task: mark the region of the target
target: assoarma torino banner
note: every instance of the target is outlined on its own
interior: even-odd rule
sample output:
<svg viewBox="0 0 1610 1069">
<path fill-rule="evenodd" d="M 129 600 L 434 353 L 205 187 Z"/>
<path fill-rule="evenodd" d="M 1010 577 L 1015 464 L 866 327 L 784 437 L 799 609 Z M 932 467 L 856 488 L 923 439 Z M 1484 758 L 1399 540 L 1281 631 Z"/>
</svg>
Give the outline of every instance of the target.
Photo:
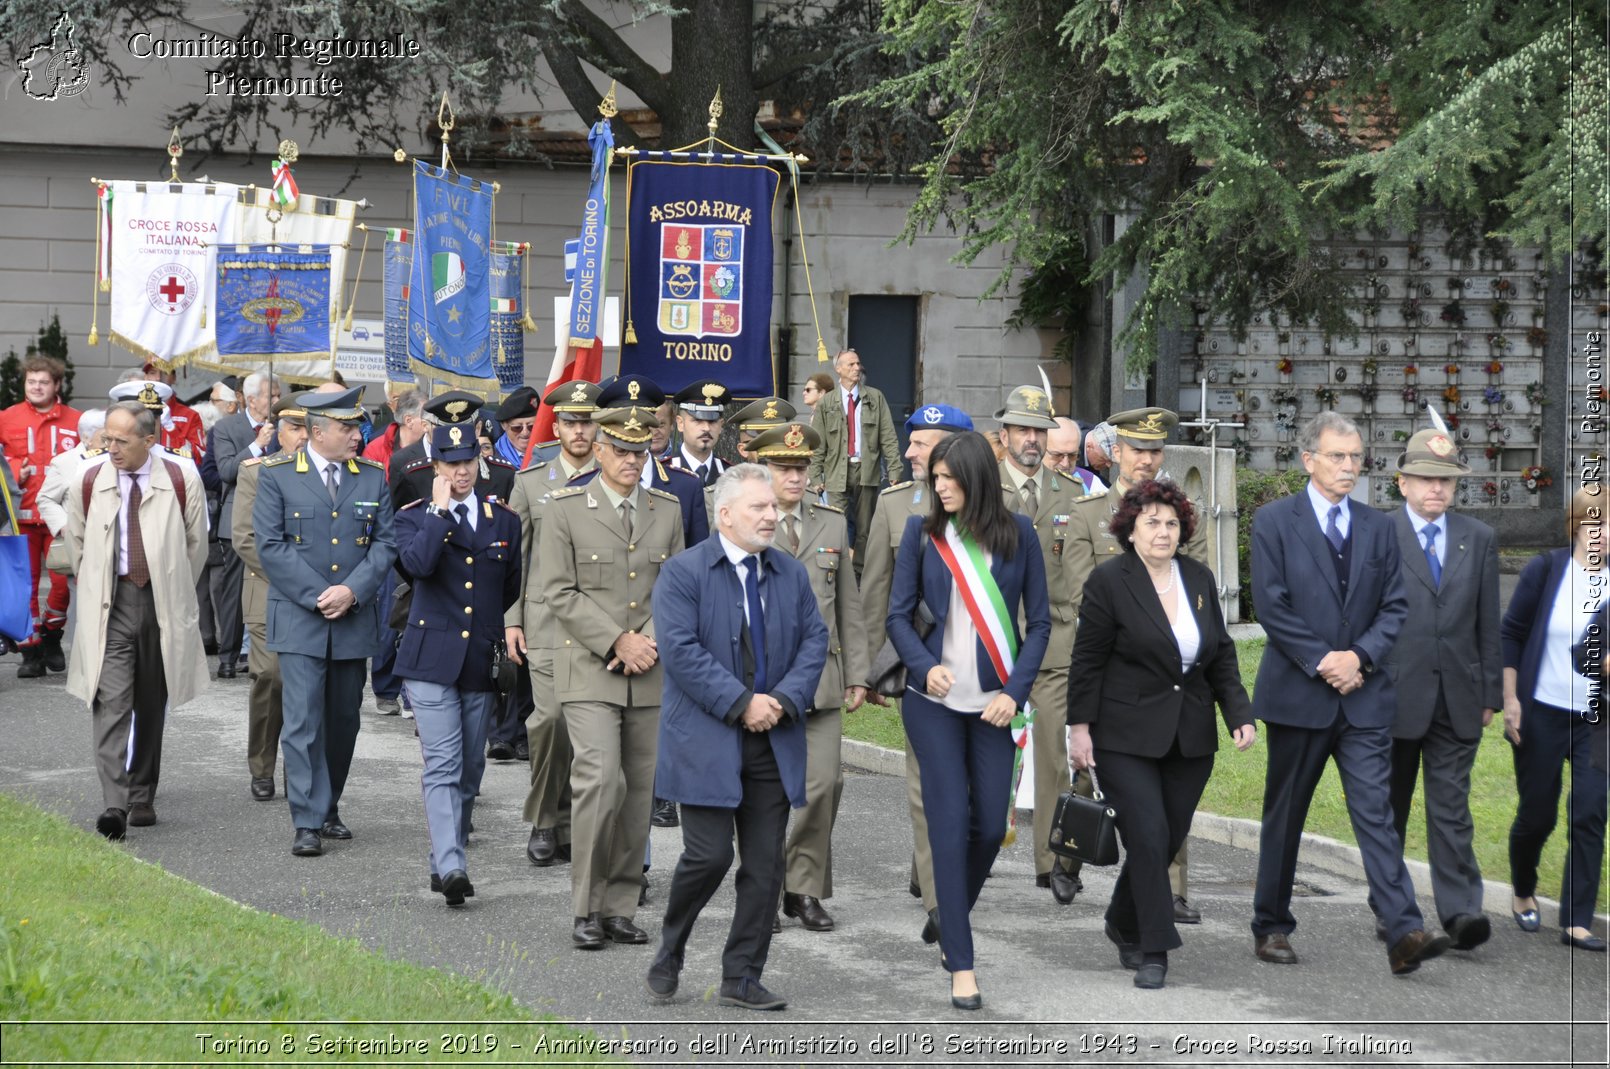
<svg viewBox="0 0 1610 1069">
<path fill-rule="evenodd" d="M 628 322 L 637 339 L 622 346 L 621 374 L 644 374 L 669 394 L 707 376 L 723 383 L 735 397 L 761 397 L 775 392 L 770 326 L 773 259 L 772 214 L 779 183 L 779 173 L 762 165 L 669 162 L 636 159 L 629 165 Z"/>
<path fill-rule="evenodd" d="M 112 190 L 110 232 L 111 340 L 168 370 L 193 361 L 206 361 L 215 355 L 215 246 L 236 242 L 236 185 L 209 183 L 155 183 L 116 181 L 108 183 Z"/>
<path fill-rule="evenodd" d="M 415 196 L 417 219 L 412 246 L 413 255 L 409 286 L 409 355 L 414 374 L 478 393 L 489 398 L 497 395 L 498 385 L 493 364 L 490 330 L 491 303 L 489 285 L 490 233 L 493 213 L 491 185 L 420 161 L 415 161 Z"/>
</svg>

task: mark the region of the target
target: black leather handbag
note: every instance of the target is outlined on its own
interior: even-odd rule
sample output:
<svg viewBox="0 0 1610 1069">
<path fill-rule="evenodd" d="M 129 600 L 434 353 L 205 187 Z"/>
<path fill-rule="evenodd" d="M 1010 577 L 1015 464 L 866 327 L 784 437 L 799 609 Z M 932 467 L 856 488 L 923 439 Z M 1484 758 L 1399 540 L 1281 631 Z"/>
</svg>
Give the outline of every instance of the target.
<svg viewBox="0 0 1610 1069">
<path fill-rule="evenodd" d="M 884 697 L 897 698 L 904 694 L 907 682 L 907 670 L 891 639 L 887 639 L 873 660 L 868 676 L 868 683 L 874 693 Z M 912 624 L 919 638 L 925 639 L 935 625 L 935 619 L 925 603 L 919 600 L 913 616 Z"/>
<path fill-rule="evenodd" d="M 1105 866 L 1115 864 L 1119 858 L 1115 809 L 1106 802 L 1093 773 L 1086 769 L 1091 778 L 1093 797 L 1086 798 L 1070 790 L 1061 794 L 1056 805 L 1048 846 L 1054 854 L 1090 865 Z"/>
</svg>

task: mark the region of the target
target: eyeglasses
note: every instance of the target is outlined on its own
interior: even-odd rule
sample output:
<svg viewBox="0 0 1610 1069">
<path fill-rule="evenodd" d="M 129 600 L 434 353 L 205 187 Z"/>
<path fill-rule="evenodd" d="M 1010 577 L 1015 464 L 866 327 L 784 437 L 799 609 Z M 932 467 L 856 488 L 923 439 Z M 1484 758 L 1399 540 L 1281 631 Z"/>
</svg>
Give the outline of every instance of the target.
<svg viewBox="0 0 1610 1069">
<path fill-rule="evenodd" d="M 1361 452 L 1323 452 L 1321 453 L 1311 453 L 1310 455 L 1321 457 L 1334 466 L 1340 466 L 1345 462 L 1350 462 L 1354 466 L 1361 466 L 1365 455 Z"/>
<path fill-rule="evenodd" d="M 1046 462 L 1057 465 L 1073 462 L 1075 454 L 1071 452 L 1048 451 L 1045 455 Z"/>
</svg>

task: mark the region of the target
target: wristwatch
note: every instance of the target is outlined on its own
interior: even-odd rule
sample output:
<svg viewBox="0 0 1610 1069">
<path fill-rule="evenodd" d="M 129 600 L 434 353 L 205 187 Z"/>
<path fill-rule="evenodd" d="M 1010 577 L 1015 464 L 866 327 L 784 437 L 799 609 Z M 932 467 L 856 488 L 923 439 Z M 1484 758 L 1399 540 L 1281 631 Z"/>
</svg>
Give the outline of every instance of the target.
<svg viewBox="0 0 1610 1069">
<path fill-rule="evenodd" d="M 444 518 L 449 518 L 449 513 L 441 507 L 434 504 L 429 504 L 424 511 L 429 515 Z"/>
</svg>

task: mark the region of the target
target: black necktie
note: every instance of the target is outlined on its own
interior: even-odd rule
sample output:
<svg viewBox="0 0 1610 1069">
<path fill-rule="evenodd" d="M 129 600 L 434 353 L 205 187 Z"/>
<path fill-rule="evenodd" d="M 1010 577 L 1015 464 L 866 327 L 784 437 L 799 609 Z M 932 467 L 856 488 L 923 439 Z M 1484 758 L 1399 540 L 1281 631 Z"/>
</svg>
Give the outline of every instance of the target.
<svg viewBox="0 0 1610 1069">
<path fill-rule="evenodd" d="M 469 509 L 467 503 L 460 503 L 455 507 L 454 511 L 458 517 L 458 522 L 462 525 L 469 526 Z"/>
<path fill-rule="evenodd" d="M 765 648 L 765 629 L 762 606 L 758 590 L 760 559 L 757 554 L 745 558 L 746 569 L 743 581 L 748 609 L 748 626 L 755 667 L 755 677 L 752 689 L 755 694 L 766 693 L 768 683 Z"/>
</svg>

